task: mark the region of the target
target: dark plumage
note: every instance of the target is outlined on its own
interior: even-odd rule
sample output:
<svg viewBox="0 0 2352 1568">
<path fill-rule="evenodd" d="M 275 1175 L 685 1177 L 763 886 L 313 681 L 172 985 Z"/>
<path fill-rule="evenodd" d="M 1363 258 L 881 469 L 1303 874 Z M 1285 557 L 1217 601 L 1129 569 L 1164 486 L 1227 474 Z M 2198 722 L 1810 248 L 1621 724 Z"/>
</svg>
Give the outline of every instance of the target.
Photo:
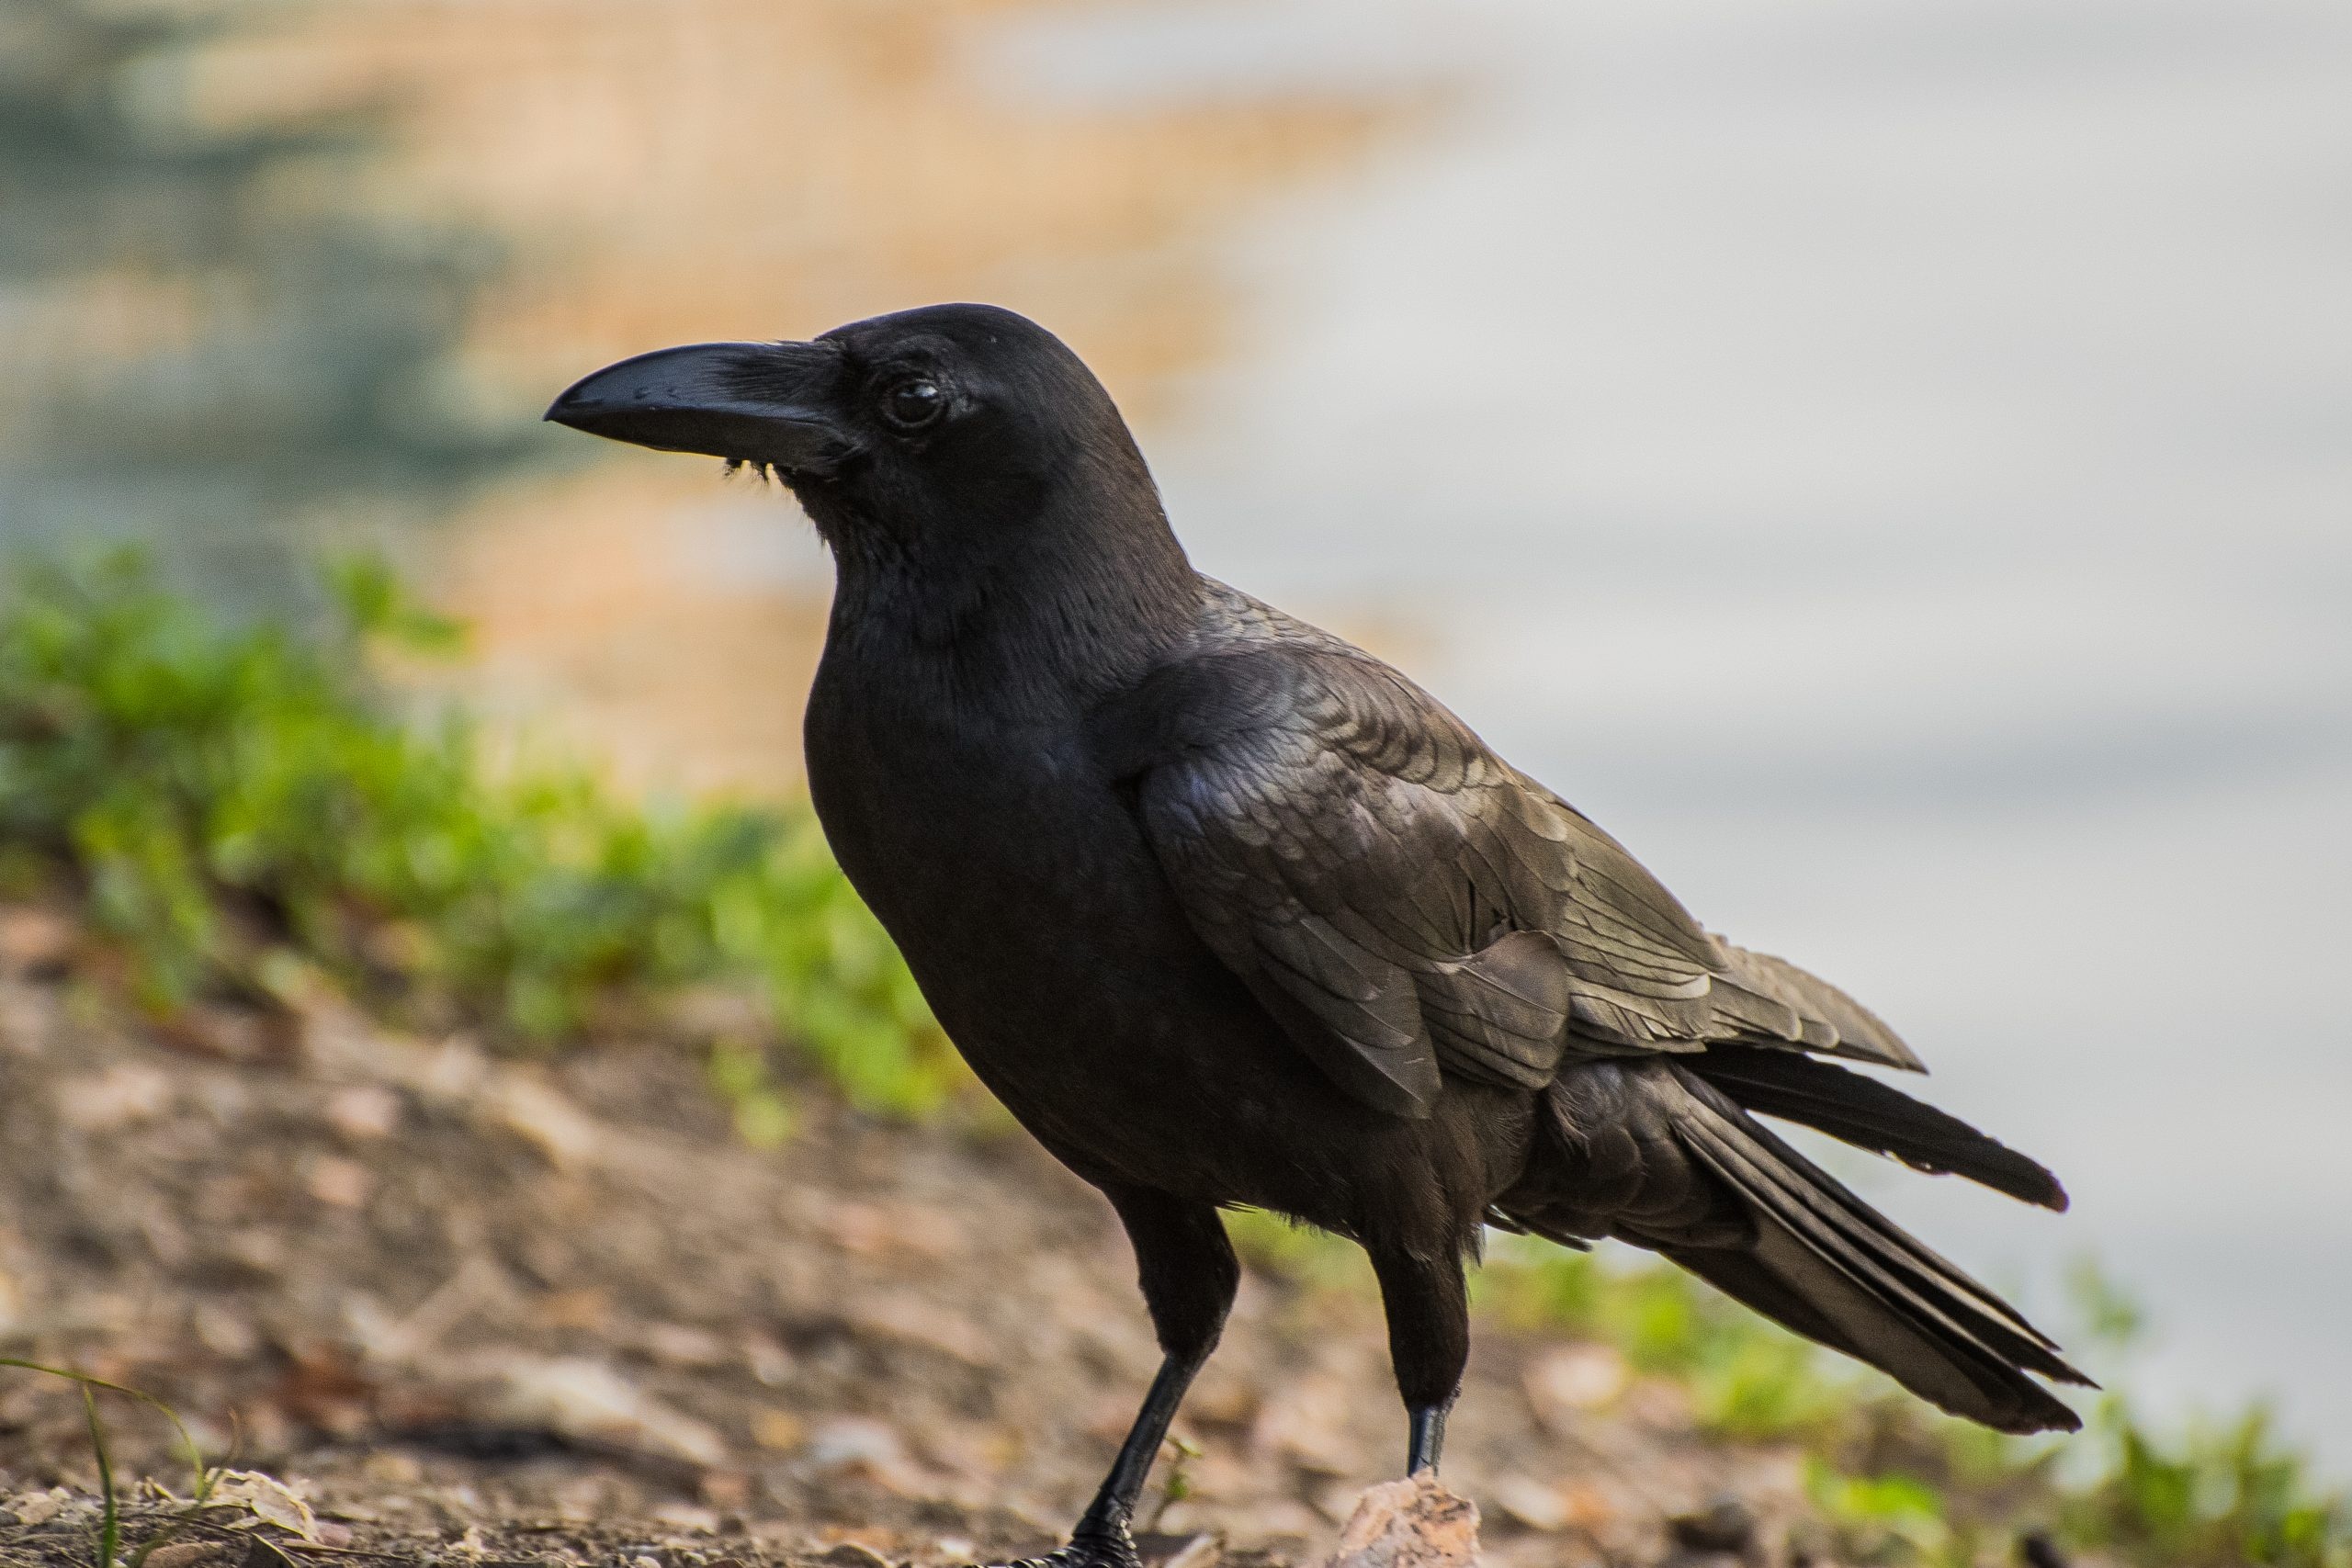
<svg viewBox="0 0 2352 1568">
<path fill-rule="evenodd" d="M 1709 934 L 1613 839 L 1496 755 L 1440 704 L 1371 655 L 1193 570 L 1165 522 L 1149 473 L 1109 397 L 1073 354 L 1033 322 L 990 307 L 940 306 L 848 325 L 809 344 L 698 345 L 625 361 L 567 390 L 548 416 L 602 435 L 771 468 L 791 486 L 838 559 L 839 587 L 806 724 L 810 789 L 841 864 L 896 939 L 945 1028 L 982 1078 L 1051 1152 L 1108 1196 L 1135 1242 L 1145 1295 L 1168 1359 L 1118 1462 L 1063 1559 L 1128 1564 L 1128 1513 L 1178 1399 L 1217 1337 L 1238 1275 L 1216 1209 L 1259 1205 L 1351 1237 L 1367 1248 L 1384 1293 L 1416 1470 L 1434 1463 L 1468 1347 L 1463 1268 L 1490 1222 L 1577 1245 L 1611 1235 L 1661 1253 L 1800 1333 L 1871 1363 L 1943 1408 L 2011 1432 L 2077 1425 L 2033 1376 L 2084 1382 L 2018 1314 L 1883 1219 L 1754 1119 L 1760 1112 L 2057 1209 L 2065 1196 L 2047 1171 L 1942 1112 L 1821 1057 L 1919 1068 L 1889 1028 L 1826 982 Z"/>
</svg>

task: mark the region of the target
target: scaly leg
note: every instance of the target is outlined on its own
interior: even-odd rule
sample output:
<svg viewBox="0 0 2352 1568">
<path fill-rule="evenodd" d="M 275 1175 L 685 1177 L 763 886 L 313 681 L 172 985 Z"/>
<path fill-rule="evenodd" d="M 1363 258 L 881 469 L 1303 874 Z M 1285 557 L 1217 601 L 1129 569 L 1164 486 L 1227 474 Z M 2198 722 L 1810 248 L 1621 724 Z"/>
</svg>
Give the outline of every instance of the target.
<svg viewBox="0 0 2352 1568">
<path fill-rule="evenodd" d="M 1076 1528 L 1069 1544 L 1042 1558 L 1024 1559 L 1008 1568 L 1140 1568 L 1129 1530 L 1145 1482 L 1185 1392 L 1216 1345 L 1238 1284 L 1238 1265 L 1215 1206 L 1142 1189 L 1105 1188 L 1136 1253 L 1140 1285 L 1165 1358 L 1109 1473 Z"/>
<path fill-rule="evenodd" d="M 1402 1249 L 1372 1249 L 1371 1257 L 1381 1288 L 1389 1330 L 1393 1368 L 1409 1418 L 1408 1475 L 1435 1471 L 1442 1453 L 1446 1416 L 1458 1393 L 1468 1354 L 1469 1336 L 1466 1289 L 1459 1254 L 1449 1248 L 1432 1258 Z"/>
</svg>

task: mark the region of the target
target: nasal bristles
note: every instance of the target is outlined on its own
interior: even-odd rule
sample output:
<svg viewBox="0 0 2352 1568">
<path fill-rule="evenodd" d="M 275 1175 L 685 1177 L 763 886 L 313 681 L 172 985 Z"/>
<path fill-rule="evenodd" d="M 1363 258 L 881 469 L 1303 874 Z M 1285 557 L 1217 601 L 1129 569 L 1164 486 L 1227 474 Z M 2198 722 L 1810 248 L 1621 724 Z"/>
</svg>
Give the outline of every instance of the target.
<svg viewBox="0 0 2352 1568">
<path fill-rule="evenodd" d="M 747 474 L 765 482 L 781 486 L 784 482 L 781 475 L 772 463 L 739 457 L 723 458 L 723 477 L 732 478 L 740 474 Z"/>
</svg>

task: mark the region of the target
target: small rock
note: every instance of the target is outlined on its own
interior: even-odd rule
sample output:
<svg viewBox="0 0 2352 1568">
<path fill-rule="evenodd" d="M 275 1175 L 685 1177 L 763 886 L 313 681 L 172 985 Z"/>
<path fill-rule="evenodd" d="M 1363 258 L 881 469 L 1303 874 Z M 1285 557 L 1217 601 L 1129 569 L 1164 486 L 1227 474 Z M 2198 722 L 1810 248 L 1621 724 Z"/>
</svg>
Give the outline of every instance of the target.
<svg viewBox="0 0 2352 1568">
<path fill-rule="evenodd" d="M 153 1066 L 123 1062 L 98 1073 L 72 1078 L 61 1084 L 56 1090 L 58 1112 L 68 1125 L 84 1132 L 106 1131 L 154 1120 L 170 1108 L 174 1096 L 173 1077 Z"/>
<path fill-rule="evenodd" d="M 1474 1568 L 1479 1559 L 1476 1508 L 1471 1502 L 1448 1491 L 1434 1476 L 1427 1474 L 1367 1489 L 1323 1568 Z"/>
<path fill-rule="evenodd" d="M 384 1450 L 368 1454 L 361 1466 L 362 1471 L 368 1480 L 379 1486 L 392 1488 L 415 1486 L 424 1480 L 424 1466 L 410 1454 L 391 1450 Z M 378 1497 L 375 1501 L 379 1507 L 385 1506 L 385 1498 Z"/>
<path fill-rule="evenodd" d="M 1566 1527 L 1588 1532 L 1597 1532 L 1615 1521 L 1619 1510 L 1607 1495 L 1590 1483 L 1576 1481 L 1560 1489 L 1566 1510 Z"/>
<path fill-rule="evenodd" d="M 14 1499 L 9 1506 L 18 1523 L 25 1526 L 38 1526 L 48 1522 L 60 1513 L 70 1499 L 70 1495 L 61 1488 L 51 1488 L 48 1492 L 32 1494 Z"/>
<path fill-rule="evenodd" d="M 718 1336 L 699 1327 L 667 1322 L 655 1322 L 645 1325 L 640 1333 L 640 1346 L 650 1359 L 664 1366 L 700 1370 L 719 1366 L 733 1359 L 729 1348 Z"/>
<path fill-rule="evenodd" d="M 2040 1531 L 2030 1531 L 2020 1536 L 2018 1542 L 2018 1554 L 2020 1562 L 2028 1568 L 2071 1568 L 2070 1561 L 2049 1535 Z"/>
<path fill-rule="evenodd" d="M 368 1168 L 353 1160 L 336 1156 L 320 1155 L 310 1162 L 305 1183 L 313 1197 L 334 1207 L 355 1209 L 364 1206 L 372 1189 L 373 1179 Z"/>
<path fill-rule="evenodd" d="M 495 1416 L 513 1426 L 541 1428 L 570 1438 L 607 1442 L 678 1460 L 703 1468 L 717 1468 L 726 1460 L 726 1445 L 716 1430 L 701 1421 L 669 1408 L 602 1363 L 582 1358 L 545 1359 L 517 1356 L 500 1368 L 501 1385 L 495 1400 Z"/>
<path fill-rule="evenodd" d="M 40 971 L 61 968 L 72 959 L 81 934 L 76 923 L 57 911 L 35 906 L 13 904 L 0 908 L 0 966 L 10 970 Z"/>
<path fill-rule="evenodd" d="M 833 1568 L 892 1568 L 888 1560 L 871 1548 L 853 1540 L 843 1540 L 832 1546 L 814 1559 Z"/>
<path fill-rule="evenodd" d="M 815 1472 L 855 1472 L 898 1495 L 911 1495 L 922 1490 L 924 1479 L 908 1455 L 897 1431 L 884 1422 L 866 1417 L 841 1416 L 820 1423 L 808 1436 L 804 1461 Z"/>
<path fill-rule="evenodd" d="M 719 1040 L 758 1040 L 771 1032 L 773 1025 L 766 1001 L 757 994 L 722 987 L 704 986 L 684 989 L 671 998 L 666 1007 L 671 1024 L 683 1033 Z"/>
<path fill-rule="evenodd" d="M 475 1107 L 479 1114 L 531 1142 L 560 1170 L 579 1170 L 591 1165 L 611 1141 L 609 1133 L 557 1088 L 538 1077 L 511 1068 L 496 1072 Z"/>
<path fill-rule="evenodd" d="M 378 1084 L 357 1084 L 342 1088 L 330 1096 L 324 1106 L 324 1117 L 331 1127 L 344 1138 L 354 1143 L 383 1139 L 398 1129 L 402 1114 L 402 1102 L 396 1091 Z"/>
<path fill-rule="evenodd" d="M 676 1502 L 664 1502 L 651 1511 L 655 1520 L 674 1529 L 695 1534 L 716 1534 L 719 1528 L 719 1519 L 716 1510 L 697 1505 Z"/>
<path fill-rule="evenodd" d="M 1532 1406 L 1547 1426 L 1558 1427 L 1578 1415 L 1602 1409 L 1622 1396 L 1631 1382 L 1631 1368 L 1622 1355 L 1612 1348 L 1601 1345 L 1580 1344 L 1556 1347 L 1535 1358 L 1527 1368 L 1522 1382 Z"/>
<path fill-rule="evenodd" d="M 225 1549 L 220 1543 L 208 1540 L 178 1540 L 167 1542 L 148 1551 L 144 1560 L 148 1568 L 194 1568 L 221 1555 Z"/>
<path fill-rule="evenodd" d="M 1570 1506 L 1559 1491 L 1522 1474 L 1511 1473 L 1498 1478 L 1487 1490 L 1506 1516 L 1527 1529 L 1545 1533 L 1560 1530 L 1570 1523 Z"/>
<path fill-rule="evenodd" d="M 539 1324 L 551 1328 L 574 1329 L 603 1336 L 608 1329 L 613 1314 L 611 1300 L 605 1291 L 592 1285 L 556 1291 L 537 1299 L 530 1307 L 531 1314 Z"/>
<path fill-rule="evenodd" d="M 1361 1473 L 1350 1382 L 1329 1371 L 1296 1378 L 1263 1404 L 1251 1430 L 1250 1446 L 1255 1452 L 1279 1457 L 1309 1472 L 1336 1478 Z"/>
<path fill-rule="evenodd" d="M 190 1310 L 190 1322 L 195 1337 L 208 1349 L 228 1360 L 239 1359 L 254 1355 L 261 1345 L 261 1334 L 243 1311 L 222 1301 L 200 1301 Z"/>
<path fill-rule="evenodd" d="M 876 1203 L 849 1200 L 829 1203 L 815 1217 L 820 1227 L 842 1249 L 863 1257 L 901 1256 L 920 1260 L 936 1260 L 963 1251 L 965 1238 L 951 1218 L 930 1206 L 911 1203 Z"/>
<path fill-rule="evenodd" d="M 1724 1554 L 1744 1554 L 1755 1540 L 1757 1523 L 1751 1511 L 1735 1498 L 1723 1498 L 1698 1511 L 1674 1517 L 1668 1521 L 1669 1532 L 1679 1546 L 1695 1552 Z"/>
<path fill-rule="evenodd" d="M 752 1436 L 762 1448 L 779 1452 L 789 1452 L 800 1447 L 807 1438 L 805 1423 L 789 1413 L 775 1408 L 760 1411 L 752 1420 Z"/>
<path fill-rule="evenodd" d="M 714 1470 L 700 1476 L 698 1489 L 703 1502 L 715 1509 L 740 1510 L 749 1506 L 752 1495 L 752 1478 L 741 1472 Z M 720 1518 L 720 1529 L 740 1528 L 740 1520 L 730 1523 L 728 1518 Z"/>
<path fill-rule="evenodd" d="M 1261 1391 L 1254 1382 L 1237 1371 L 1229 1371 L 1215 1361 L 1188 1395 L 1184 1406 L 1188 1419 L 1197 1424 L 1246 1427 L 1257 1417 L 1261 1404 Z"/>
<path fill-rule="evenodd" d="M 291 1022 L 278 1010 L 239 1006 L 195 1004 L 169 1018 L 156 1021 L 150 1026 L 157 1040 L 178 1050 L 227 1062 L 248 1064 L 288 1058 L 294 1039 Z"/>
<path fill-rule="evenodd" d="M 855 1464 L 891 1466 L 905 1462 L 903 1450 L 896 1432 L 883 1422 L 870 1418 L 845 1416 L 826 1421 L 814 1432 L 809 1444 L 809 1459 L 821 1469 Z"/>
<path fill-rule="evenodd" d="M 953 1309 L 910 1295 L 893 1294 L 865 1303 L 856 1315 L 857 1327 L 876 1337 L 910 1346 L 935 1350 L 975 1369 L 989 1366 L 992 1353 L 985 1336 L 969 1318 Z"/>
<path fill-rule="evenodd" d="M 754 1379 L 765 1387 L 777 1387 L 787 1382 L 793 1372 L 793 1360 L 789 1353 L 771 1341 L 755 1337 L 746 1340 L 741 1347 L 745 1362 Z"/>
</svg>

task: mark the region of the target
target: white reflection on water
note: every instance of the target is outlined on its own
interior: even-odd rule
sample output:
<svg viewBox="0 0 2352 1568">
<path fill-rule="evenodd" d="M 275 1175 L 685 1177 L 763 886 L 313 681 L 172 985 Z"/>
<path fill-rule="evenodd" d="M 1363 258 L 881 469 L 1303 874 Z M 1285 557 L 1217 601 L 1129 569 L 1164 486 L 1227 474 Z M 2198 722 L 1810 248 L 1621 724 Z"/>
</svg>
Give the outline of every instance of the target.
<svg viewBox="0 0 2352 1568">
<path fill-rule="evenodd" d="M 1493 739 L 1625 838 L 1710 922 L 1841 979 L 1899 1023 L 1939 1068 L 1938 1098 L 2060 1167 L 2078 1202 L 2064 1221 L 1916 1178 L 1872 1189 L 1960 1257 L 2049 1299 L 2058 1258 L 2091 1247 L 2152 1301 L 2164 1338 L 2135 1386 L 2179 1404 L 2277 1393 L 2294 1424 L 2352 1460 L 2352 11 L 2271 0 L 1498 1 L 1474 7 L 1351 2 L 1126 9 L 1004 39 L 996 62 L 1029 91 L 1200 94 L 1240 79 L 1455 72 L 1473 85 L 1440 129 L 1311 209 L 1268 216 L 1235 265 L 1255 275 L 1259 310 L 1242 354 L 1195 393 L 1192 428 L 1156 450 L 1174 515 L 1204 567 L 1341 624 L 1399 626 L 1408 663 Z"/>
</svg>

